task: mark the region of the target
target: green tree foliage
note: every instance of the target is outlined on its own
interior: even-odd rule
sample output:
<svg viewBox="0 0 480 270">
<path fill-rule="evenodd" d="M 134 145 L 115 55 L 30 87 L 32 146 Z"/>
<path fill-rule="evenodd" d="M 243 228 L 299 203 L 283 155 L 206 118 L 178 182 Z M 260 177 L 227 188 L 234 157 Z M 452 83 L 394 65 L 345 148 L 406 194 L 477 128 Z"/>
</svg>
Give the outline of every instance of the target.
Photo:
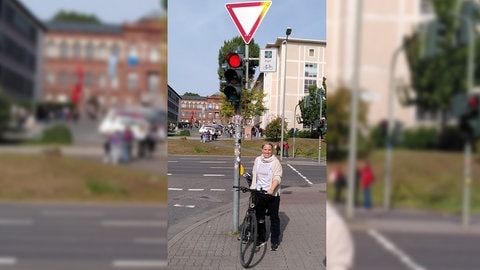
<svg viewBox="0 0 480 270">
<path fill-rule="evenodd" d="M 347 149 L 348 141 L 350 130 L 351 90 L 344 86 L 340 86 L 340 88 L 328 95 L 328 132 L 326 138 L 328 145 L 328 151 L 334 156 L 339 156 L 339 154 Z M 359 130 L 365 130 L 367 127 L 367 117 L 368 107 L 366 103 L 360 100 L 359 102 L 358 119 L 358 123 Z M 362 133 L 358 132 L 361 138 Z"/>
<path fill-rule="evenodd" d="M 266 127 L 264 132 L 267 139 L 274 141 L 278 141 L 281 137 L 281 133 L 282 119 L 281 117 L 277 117 L 277 118 L 270 122 Z M 284 122 L 284 136 L 287 136 L 288 132 L 287 124 L 288 123 Z"/>
<path fill-rule="evenodd" d="M 61 10 L 55 14 L 51 20 L 55 22 L 72 22 L 91 23 L 98 24 L 103 23 L 94 15 L 78 13 L 73 11 L 70 12 L 68 11 Z"/>
<path fill-rule="evenodd" d="M 464 3 L 457 0 L 432 0 L 437 22 L 441 25 L 443 29 L 437 37 L 437 41 L 434 46 L 427 46 L 432 43 L 432 39 L 427 36 L 426 26 L 423 25 L 410 35 L 404 38 L 403 44 L 410 72 L 410 80 L 412 84 L 412 89 L 403 87 L 398 89 L 401 100 L 405 105 L 411 105 L 419 107 L 423 111 L 437 112 L 440 111 L 444 116 L 446 111 L 450 110 L 451 100 L 452 96 L 457 93 L 465 93 L 467 90 L 467 62 L 468 52 L 466 43 L 459 43 L 459 38 L 458 34 L 463 21 L 461 13 L 458 13 L 458 5 Z M 474 77 L 478 78 L 480 69 L 477 64 Z M 475 62 L 480 62 L 480 55 L 477 53 Z M 431 56 L 432 48 L 437 48 Z M 442 124 L 445 125 L 445 118 L 442 118 Z M 479 44 L 477 40 L 475 44 Z"/>
<path fill-rule="evenodd" d="M 309 87 L 309 95 L 300 100 L 298 104 L 301 111 L 301 115 L 302 119 L 304 125 L 310 126 L 311 131 L 312 130 L 314 122 L 319 119 L 320 115 L 320 105 L 322 105 L 322 117 L 327 118 L 327 109 L 326 111 L 327 104 L 326 100 L 327 94 L 326 78 L 323 77 L 322 87 L 323 91 L 319 89 L 316 85 Z M 319 99 L 319 94 L 324 97 L 321 103 Z"/>
<path fill-rule="evenodd" d="M 4 91 L 0 87 L 0 136 L 7 129 L 10 119 L 11 106 L 12 106 L 11 100 L 7 97 Z"/>
<path fill-rule="evenodd" d="M 201 96 L 197 93 L 189 92 L 185 92 L 184 96 L 194 96 L 199 97 Z"/>
<path fill-rule="evenodd" d="M 218 60 L 218 69 L 217 71 L 220 83 L 224 78 L 224 71 L 222 66 L 225 62 L 225 58 L 228 53 L 234 51 L 237 46 L 245 47 L 245 44 L 241 36 L 237 36 L 229 40 L 224 42 L 223 46 L 219 49 Z M 249 54 L 249 58 L 258 58 L 260 53 L 260 48 L 258 44 L 256 44 L 253 38 L 248 45 Z M 257 61 L 251 60 L 249 63 L 249 68 L 253 68 L 258 67 Z M 223 87 L 222 83 L 219 84 L 220 92 Z M 253 74 L 249 74 L 250 80 L 253 78 Z"/>
</svg>

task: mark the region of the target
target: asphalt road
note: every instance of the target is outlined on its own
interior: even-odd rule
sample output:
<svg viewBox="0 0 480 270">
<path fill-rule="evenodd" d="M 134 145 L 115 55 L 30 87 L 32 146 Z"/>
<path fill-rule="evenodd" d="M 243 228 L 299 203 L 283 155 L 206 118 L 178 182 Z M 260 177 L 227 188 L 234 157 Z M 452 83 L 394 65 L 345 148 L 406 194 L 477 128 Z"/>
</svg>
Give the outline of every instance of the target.
<svg viewBox="0 0 480 270">
<path fill-rule="evenodd" d="M 234 183 L 233 175 L 234 161 L 234 157 L 216 156 L 169 156 L 168 160 L 169 198 L 169 211 L 168 218 L 169 222 L 168 237 L 170 239 L 174 236 L 194 223 L 225 209 L 229 207 L 233 207 L 233 196 L 232 187 Z M 325 166 L 312 162 L 302 161 L 298 160 L 289 164 L 283 163 L 284 177 L 282 184 L 283 187 L 294 186 L 307 186 L 311 184 L 325 183 Z M 241 162 L 247 171 L 252 168 L 254 159 L 253 157 L 243 157 Z M 239 184 L 246 185 L 245 179 L 242 176 Z M 241 199 L 247 195 L 241 194 Z"/>
</svg>

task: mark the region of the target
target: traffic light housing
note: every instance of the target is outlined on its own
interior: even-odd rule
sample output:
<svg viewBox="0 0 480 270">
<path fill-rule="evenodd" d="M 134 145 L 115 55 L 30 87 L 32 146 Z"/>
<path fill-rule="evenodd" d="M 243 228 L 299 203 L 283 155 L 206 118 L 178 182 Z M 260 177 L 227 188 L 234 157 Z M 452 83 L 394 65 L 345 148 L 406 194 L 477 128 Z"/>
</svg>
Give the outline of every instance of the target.
<svg viewBox="0 0 480 270">
<path fill-rule="evenodd" d="M 242 84 L 244 73 L 244 58 L 242 54 L 235 52 L 229 52 L 225 58 L 226 63 L 224 71 L 225 85 L 221 91 L 226 95 L 227 100 L 233 103 L 239 103 L 241 100 Z"/>
<path fill-rule="evenodd" d="M 467 140 L 472 140 L 480 136 L 480 94 L 457 94 L 452 100 L 452 114 L 457 117 L 458 117 L 459 127 L 462 133 Z"/>
</svg>

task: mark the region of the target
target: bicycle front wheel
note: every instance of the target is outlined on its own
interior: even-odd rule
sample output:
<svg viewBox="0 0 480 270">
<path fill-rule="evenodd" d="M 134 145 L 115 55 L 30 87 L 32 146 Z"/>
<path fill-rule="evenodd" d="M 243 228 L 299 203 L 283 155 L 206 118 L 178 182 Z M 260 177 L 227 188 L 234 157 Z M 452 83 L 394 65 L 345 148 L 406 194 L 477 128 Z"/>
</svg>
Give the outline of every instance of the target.
<svg viewBox="0 0 480 270">
<path fill-rule="evenodd" d="M 256 246 L 257 236 L 257 223 L 255 213 L 249 213 L 244 219 L 243 223 L 241 227 L 241 231 L 240 254 L 240 262 L 243 267 L 248 267 L 252 261 Z"/>
</svg>

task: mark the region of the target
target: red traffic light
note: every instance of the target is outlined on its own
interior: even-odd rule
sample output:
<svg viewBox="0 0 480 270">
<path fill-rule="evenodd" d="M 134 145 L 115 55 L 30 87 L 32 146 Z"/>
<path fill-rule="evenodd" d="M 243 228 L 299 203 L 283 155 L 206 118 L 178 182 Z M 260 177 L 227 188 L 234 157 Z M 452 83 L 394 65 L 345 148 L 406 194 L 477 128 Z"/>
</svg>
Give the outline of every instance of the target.
<svg viewBox="0 0 480 270">
<path fill-rule="evenodd" d="M 470 108 L 476 108 L 478 106 L 479 102 L 479 98 L 476 96 L 470 96 L 468 99 L 468 104 Z"/>
<path fill-rule="evenodd" d="M 241 66 L 242 64 L 242 60 L 239 54 L 238 54 L 234 52 L 231 52 L 226 55 L 226 60 L 229 66 L 233 68 L 237 68 Z"/>
</svg>

